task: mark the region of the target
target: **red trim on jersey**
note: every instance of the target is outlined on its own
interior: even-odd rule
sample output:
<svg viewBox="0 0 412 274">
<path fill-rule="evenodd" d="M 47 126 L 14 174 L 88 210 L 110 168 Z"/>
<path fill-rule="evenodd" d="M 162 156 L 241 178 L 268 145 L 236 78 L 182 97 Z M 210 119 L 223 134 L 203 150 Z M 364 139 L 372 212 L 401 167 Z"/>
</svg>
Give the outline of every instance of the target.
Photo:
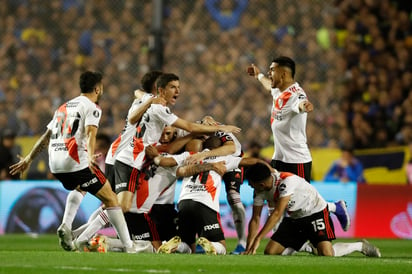
<svg viewBox="0 0 412 274">
<path fill-rule="evenodd" d="M 128 190 L 129 191 L 133 193 L 135 192 L 136 188 L 136 183 L 138 179 L 139 174 L 139 170 L 133 168 L 130 176 Z"/>
<path fill-rule="evenodd" d="M 152 241 L 160 241 L 160 237 L 158 233 L 157 228 L 155 224 L 147 213 L 144 213 L 144 216 L 146 220 L 150 230 L 152 237 Z"/>
<path fill-rule="evenodd" d="M 143 139 L 141 138 L 139 138 L 133 137 L 133 155 L 134 161 L 140 153 L 141 152 L 143 151 L 144 147 L 143 143 Z"/>
<path fill-rule="evenodd" d="M 80 164 L 80 161 L 78 153 L 78 148 L 75 137 L 74 136 L 72 137 L 64 140 L 66 148 L 68 149 L 69 156 L 78 163 Z"/>
<path fill-rule="evenodd" d="M 329 221 L 330 220 L 329 216 L 329 212 L 327 208 L 325 206 L 325 209 L 323 211 L 325 223 L 325 229 L 328 236 L 328 239 L 333 239 L 335 237 L 334 232 Z"/>
<path fill-rule="evenodd" d="M 119 135 L 116 139 L 112 144 L 112 157 L 114 157 L 116 151 L 121 141 L 121 134 L 119 134 Z"/>
<path fill-rule="evenodd" d="M 144 177 L 146 177 L 146 174 L 143 172 L 141 172 L 138 180 L 137 185 L 136 192 L 137 190 L 136 197 L 136 204 L 137 208 L 141 208 L 141 207 L 144 203 L 149 195 L 149 187 L 148 180 Z"/>
<path fill-rule="evenodd" d="M 284 180 L 285 179 L 288 177 L 295 175 L 295 174 L 288 172 L 280 172 L 280 179 Z"/>
</svg>

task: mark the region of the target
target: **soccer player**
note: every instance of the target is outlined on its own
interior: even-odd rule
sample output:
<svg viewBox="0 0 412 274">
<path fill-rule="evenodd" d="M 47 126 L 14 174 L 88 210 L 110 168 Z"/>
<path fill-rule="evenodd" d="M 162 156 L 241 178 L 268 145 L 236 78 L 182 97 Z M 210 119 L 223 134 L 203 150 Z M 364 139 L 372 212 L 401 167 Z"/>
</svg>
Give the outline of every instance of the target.
<svg viewBox="0 0 412 274">
<path fill-rule="evenodd" d="M 223 180 L 225 184 L 227 199 L 232 211 L 232 215 L 238 238 L 238 243 L 235 249 L 230 254 L 238 255 L 245 251 L 246 243 L 246 234 L 245 230 L 246 224 L 246 214 L 244 206 L 240 198 L 240 188 L 243 181 L 243 168 L 237 168 L 224 173 Z M 194 163 L 199 162 L 205 158 L 213 156 L 219 156 L 230 155 L 242 157 L 243 153 L 241 145 L 238 139 L 232 133 L 216 132 L 215 135 L 221 139 L 222 143 L 221 147 L 211 150 L 207 150 L 191 155 L 188 160 L 188 163 Z M 201 121 L 202 124 L 215 125 L 220 124 L 210 116 L 205 116 Z"/>
<path fill-rule="evenodd" d="M 128 252 L 134 252 L 134 245 L 130 238 L 124 217 L 115 194 L 111 189 L 110 183 L 99 168 L 96 161 L 95 148 L 96 136 L 101 115 L 101 110 L 97 103 L 103 93 L 102 73 L 87 71 L 80 75 L 79 85 L 81 91 L 80 95 L 66 102 L 57 109 L 44 134 L 40 137 L 26 157 L 21 157 L 19 162 L 11 166 L 11 174 L 21 173 L 28 169 L 34 158 L 48 145 L 49 166 L 52 173 L 68 191 L 76 189 L 89 192 L 101 200 L 105 205 L 108 218 L 115 228 L 120 239 Z M 76 248 L 70 242 L 71 232 L 62 231 L 60 238 L 65 238 L 64 242 L 70 245 L 65 250 L 72 250 Z"/>
<path fill-rule="evenodd" d="M 202 172 L 190 177 L 184 177 L 182 183 L 182 189 L 179 197 L 178 206 L 178 236 L 174 237 L 160 247 L 158 253 L 195 253 L 197 244 L 203 248 L 206 254 L 226 254 L 226 245 L 224 235 L 221 227 L 219 211 L 220 207 L 219 202 L 219 197 L 222 179 L 222 175 L 228 170 L 232 170 L 239 167 L 250 165 L 264 161 L 256 158 L 244 158 L 229 155 L 225 156 L 216 156 L 205 158 L 202 162 L 208 164 L 225 163 L 223 172 L 217 172 L 213 170 L 206 172 Z M 212 136 L 205 140 L 203 144 L 205 149 L 215 149 L 222 146 L 222 140 L 217 136 Z M 197 164 L 179 167 L 177 170 L 177 177 L 183 176 L 182 171 L 189 169 L 196 169 L 200 166 Z M 168 158 L 160 157 L 154 160 L 161 165 L 165 164 L 161 161 Z M 196 235 L 200 237 L 196 240 Z"/>
<path fill-rule="evenodd" d="M 315 188 L 310 183 L 305 183 L 304 179 L 292 173 L 286 172 L 279 172 L 266 164 L 258 163 L 248 168 L 244 175 L 254 190 L 253 212 L 249 225 L 246 254 L 255 254 L 259 246 L 261 240 L 280 222 L 279 226 L 272 236 L 265 248 L 264 254 L 275 255 L 280 255 L 285 251 L 286 247 L 291 247 L 297 251 L 309 240 L 316 249 L 318 254 L 322 256 L 333 256 L 337 257 L 346 255 L 356 251 L 360 252 L 367 256 L 374 257 L 381 257 L 380 250 L 365 240 L 361 242 L 349 243 L 337 243 L 332 245 L 332 240 L 336 239 L 333 224 L 330 217 L 327 203 Z M 269 206 L 274 207 L 274 210 L 261 229 L 259 231 L 260 218 L 263 206 L 266 200 Z"/>
<path fill-rule="evenodd" d="M 248 74 L 258 79 L 266 90 L 270 91 L 273 98 L 271 117 L 271 126 L 274 142 L 274 152 L 271 163 L 272 167 L 280 171 L 291 172 L 303 178 L 310 183 L 311 176 L 312 160 L 311 154 L 307 144 L 306 129 L 307 113 L 313 111 L 313 104 L 308 100 L 305 92 L 294 79 L 295 71 L 295 63 L 291 58 L 284 56 L 274 58 L 269 68 L 268 77 L 261 73 L 258 67 L 253 64 L 248 68 Z M 336 215 L 344 231 L 348 230 L 350 226 L 350 218 L 344 201 L 341 200 L 334 203 L 328 203 L 329 210 Z"/>
</svg>

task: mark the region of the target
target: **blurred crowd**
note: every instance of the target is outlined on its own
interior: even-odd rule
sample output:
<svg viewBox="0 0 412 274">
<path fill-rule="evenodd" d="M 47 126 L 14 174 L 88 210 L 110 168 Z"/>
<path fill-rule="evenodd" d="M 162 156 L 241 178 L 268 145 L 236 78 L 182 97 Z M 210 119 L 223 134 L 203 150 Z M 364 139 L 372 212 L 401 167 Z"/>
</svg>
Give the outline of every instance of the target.
<svg viewBox="0 0 412 274">
<path fill-rule="evenodd" d="M 410 1 L 341 0 L 336 1 L 298 0 L 261 0 L 257 1 L 235 0 L 201 0 L 193 1 L 165 0 L 163 12 L 163 70 L 177 74 L 181 80 L 181 94 L 173 111 L 183 118 L 194 121 L 211 114 L 217 121 L 240 126 L 243 130 L 239 138 L 246 147 L 254 140 L 264 147 L 272 144 L 269 120 L 272 97 L 262 89 L 259 83 L 246 73 L 246 67 L 253 62 L 265 72 L 275 56 L 286 55 L 294 58 L 297 64 L 296 80 L 302 85 L 315 107 L 315 111 L 308 115 L 308 142 L 311 147 L 330 147 L 351 146 L 355 148 L 384 147 L 412 143 L 412 26 Z M 100 131 L 114 138 L 121 131 L 135 89 L 139 87 L 141 76 L 152 68 L 152 0 L 139 1 L 129 0 L 97 1 L 69 0 L 6 0 L 0 7 L 0 128 L 12 128 L 18 137 L 41 134 L 58 104 L 79 94 L 77 79 L 85 68 L 104 72 L 105 94 L 100 103 L 103 110 Z"/>
</svg>

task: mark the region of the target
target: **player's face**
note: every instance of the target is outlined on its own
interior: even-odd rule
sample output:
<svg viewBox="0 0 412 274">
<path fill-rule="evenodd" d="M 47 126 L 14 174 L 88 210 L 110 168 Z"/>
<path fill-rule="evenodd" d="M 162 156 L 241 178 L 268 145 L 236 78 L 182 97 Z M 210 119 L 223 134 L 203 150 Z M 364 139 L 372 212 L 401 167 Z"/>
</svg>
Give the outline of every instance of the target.
<svg viewBox="0 0 412 274">
<path fill-rule="evenodd" d="M 175 128 L 171 126 L 166 126 L 164 129 L 159 141 L 160 141 L 161 144 L 167 144 L 171 142 L 174 138 L 175 134 Z"/>
<path fill-rule="evenodd" d="M 281 69 L 276 62 L 272 62 L 269 69 L 268 74 L 269 80 L 270 78 L 272 82 L 271 84 L 272 88 L 277 88 L 280 84 L 282 80 L 281 77 L 281 73 L 282 73 Z"/>
<path fill-rule="evenodd" d="M 97 93 L 97 101 L 99 101 L 99 100 L 103 94 L 103 84 L 101 83 L 99 84 L 97 84 L 95 88 L 95 89 Z"/>
<path fill-rule="evenodd" d="M 165 88 L 160 88 L 161 94 L 167 102 L 168 105 L 175 105 L 177 99 L 180 93 L 180 84 L 178 80 L 173 80 L 175 81 L 170 81 L 166 86 Z"/>
</svg>

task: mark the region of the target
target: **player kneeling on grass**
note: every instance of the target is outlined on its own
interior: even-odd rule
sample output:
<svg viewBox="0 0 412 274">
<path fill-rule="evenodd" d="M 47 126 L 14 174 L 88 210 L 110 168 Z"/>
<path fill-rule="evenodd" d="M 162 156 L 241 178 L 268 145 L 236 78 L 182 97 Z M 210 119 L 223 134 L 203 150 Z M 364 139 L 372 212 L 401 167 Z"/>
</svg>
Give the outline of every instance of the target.
<svg viewBox="0 0 412 274">
<path fill-rule="evenodd" d="M 277 224 L 281 220 L 279 226 L 271 238 L 264 250 L 264 254 L 271 255 L 282 255 L 287 246 L 298 250 L 309 240 L 312 245 L 316 247 L 318 255 L 323 256 L 333 256 L 337 257 L 346 255 L 356 251 L 360 252 L 369 257 L 381 257 L 380 250 L 365 240 L 353 243 L 337 243 L 332 245 L 332 240 L 336 239 L 332 220 L 325 200 L 311 184 L 305 183 L 304 179 L 291 173 L 285 172 L 279 172 L 265 164 L 257 163 L 246 170 L 245 176 L 252 188 L 254 188 L 254 197 L 252 218 L 249 223 L 249 232 L 247 240 L 247 246 L 245 254 L 255 254 L 259 246 L 260 242 Z M 259 232 L 260 217 L 265 200 L 270 205 L 274 205 L 274 210 L 264 225 Z"/>
</svg>

